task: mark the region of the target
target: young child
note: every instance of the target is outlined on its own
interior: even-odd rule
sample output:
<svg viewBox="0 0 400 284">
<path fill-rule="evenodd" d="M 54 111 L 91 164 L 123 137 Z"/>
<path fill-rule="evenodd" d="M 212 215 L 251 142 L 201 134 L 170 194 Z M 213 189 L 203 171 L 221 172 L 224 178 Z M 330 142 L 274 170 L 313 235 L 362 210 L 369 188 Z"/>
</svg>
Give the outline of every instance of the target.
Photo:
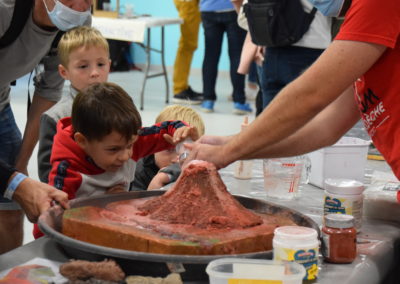
<svg viewBox="0 0 400 284">
<path fill-rule="evenodd" d="M 68 92 L 64 94 L 61 100 L 41 116 L 38 152 L 38 173 L 41 181 L 47 183 L 49 173 L 51 168 L 50 161 L 50 156 L 53 142 L 53 138 L 56 132 L 56 125 L 59 119 L 71 115 L 72 103 L 74 98 L 78 92 L 95 83 L 107 82 L 110 67 L 109 48 L 107 41 L 97 29 L 89 27 L 81 26 L 70 30 L 63 35 L 58 45 L 58 55 L 60 60 L 59 73 L 63 78 L 70 81 L 70 86 Z"/>
<path fill-rule="evenodd" d="M 72 110 L 72 117 L 65 117 L 58 122 L 51 157 L 52 168 L 49 177 L 49 184 L 67 193 L 69 199 L 91 196 L 123 191 L 128 191 L 129 187 L 134 178 L 136 165 L 136 161 L 143 157 L 150 155 L 156 152 L 172 148 L 178 143 L 189 137 L 194 140 L 199 137 L 195 128 L 187 126 L 183 121 L 165 121 L 149 127 L 142 127 L 141 117 L 129 95 L 118 85 L 111 83 L 99 83 L 91 86 L 79 93 L 74 100 Z M 35 227 L 34 236 L 39 237 L 41 232 Z"/>
<path fill-rule="evenodd" d="M 174 147 L 172 149 L 161 151 L 143 158 L 138 161 L 134 180 L 132 184 L 132 189 L 136 190 L 157 189 L 176 180 L 180 174 L 181 170 L 180 166 L 177 162 L 177 154 Z M 205 129 L 204 122 L 199 114 L 190 107 L 178 105 L 172 105 L 164 108 L 156 119 L 156 123 L 169 120 L 181 120 L 196 128 L 200 136 L 204 135 Z"/>
</svg>

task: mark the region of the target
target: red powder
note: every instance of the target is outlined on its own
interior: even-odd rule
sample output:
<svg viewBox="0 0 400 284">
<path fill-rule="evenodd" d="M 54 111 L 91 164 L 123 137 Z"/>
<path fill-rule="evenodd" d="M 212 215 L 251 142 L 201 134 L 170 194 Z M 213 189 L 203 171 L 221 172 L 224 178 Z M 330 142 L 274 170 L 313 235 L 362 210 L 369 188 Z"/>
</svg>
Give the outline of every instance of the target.
<svg viewBox="0 0 400 284">
<path fill-rule="evenodd" d="M 202 161 L 193 161 L 184 170 L 174 186 L 163 195 L 148 201 L 138 208 L 141 212 L 137 214 L 149 215 L 150 219 L 162 221 L 173 224 L 182 224 L 191 225 L 198 228 L 211 229 L 233 229 L 253 227 L 263 223 L 261 218 L 241 205 L 227 190 L 214 165 L 208 162 Z"/>
</svg>

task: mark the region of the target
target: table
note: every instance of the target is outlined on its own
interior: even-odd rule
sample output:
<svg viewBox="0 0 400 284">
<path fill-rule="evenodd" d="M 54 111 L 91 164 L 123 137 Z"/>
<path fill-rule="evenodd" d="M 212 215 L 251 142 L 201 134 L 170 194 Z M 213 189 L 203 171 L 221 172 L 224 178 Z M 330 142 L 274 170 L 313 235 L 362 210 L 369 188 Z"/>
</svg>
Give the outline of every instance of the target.
<svg viewBox="0 0 400 284">
<path fill-rule="evenodd" d="M 156 77 L 163 76 L 166 84 L 166 95 L 165 100 L 167 104 L 169 101 L 169 84 L 165 62 L 165 37 L 164 28 L 168 25 L 181 24 L 182 20 L 179 18 L 167 18 L 148 16 L 138 16 L 133 18 L 114 18 L 92 17 L 92 26 L 98 29 L 102 33 L 105 38 L 133 42 L 142 46 L 146 54 L 146 61 L 144 69 L 144 75 L 140 95 L 140 109 L 143 110 L 144 106 L 144 92 L 147 80 L 147 79 Z M 155 52 L 161 54 L 162 71 L 157 73 L 149 74 L 151 61 L 151 52 Z M 161 27 L 161 45 L 159 49 L 151 47 L 151 29 L 155 27 Z M 147 33 L 147 39 L 145 36 Z"/>
<path fill-rule="evenodd" d="M 349 284 L 400 283 L 400 229 L 399 224 L 390 222 L 368 219 L 364 219 L 362 229 L 358 236 L 358 256 L 352 264 L 333 264 L 325 263 L 320 256 L 319 263 L 319 272 L 318 279 L 311 281 L 306 281 L 302 283 L 329 284 Z M 21 247 L 0 256 L 0 271 L 23 263 L 35 257 L 42 257 L 56 261 L 65 262 L 68 258 L 60 249 L 55 242 L 47 237 L 43 237 Z M 322 206 L 323 200 L 323 190 L 311 185 L 306 185 L 301 189 L 301 193 L 298 199 L 289 201 L 272 200 L 276 203 L 297 210 L 310 217 L 319 224 L 321 224 L 323 210 Z M 259 195 L 263 190 L 263 178 L 261 168 L 261 161 L 255 161 L 253 171 L 253 178 L 249 180 L 238 180 L 233 177 L 233 165 L 220 171 L 221 176 L 230 192 L 234 194 L 254 197 L 258 194 L 258 198 L 264 198 Z M 193 283 L 203 283 L 201 282 L 189 282 Z"/>
</svg>

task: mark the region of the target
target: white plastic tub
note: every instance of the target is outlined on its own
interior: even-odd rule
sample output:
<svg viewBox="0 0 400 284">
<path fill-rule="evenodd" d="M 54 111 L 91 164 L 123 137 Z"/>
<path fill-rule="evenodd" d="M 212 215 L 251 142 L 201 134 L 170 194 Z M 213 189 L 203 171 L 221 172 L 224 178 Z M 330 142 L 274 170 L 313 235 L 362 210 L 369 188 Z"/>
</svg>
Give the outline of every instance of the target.
<svg viewBox="0 0 400 284">
<path fill-rule="evenodd" d="M 368 148 L 371 142 L 359 138 L 351 137 L 342 137 L 337 143 L 329 147 L 323 148 L 308 154 L 311 161 L 310 183 L 316 186 L 323 188 L 324 180 L 328 178 L 340 178 L 353 179 L 364 183 L 365 166 L 367 160 Z"/>
<path fill-rule="evenodd" d="M 269 260 L 255 259 L 223 258 L 209 262 L 206 271 L 209 276 L 210 284 L 247 283 L 243 280 L 257 280 L 282 281 L 283 284 L 301 284 L 302 280 L 305 275 L 305 268 L 301 265 L 295 262 L 286 262 Z M 254 283 L 249 281 L 248 283 Z"/>
</svg>

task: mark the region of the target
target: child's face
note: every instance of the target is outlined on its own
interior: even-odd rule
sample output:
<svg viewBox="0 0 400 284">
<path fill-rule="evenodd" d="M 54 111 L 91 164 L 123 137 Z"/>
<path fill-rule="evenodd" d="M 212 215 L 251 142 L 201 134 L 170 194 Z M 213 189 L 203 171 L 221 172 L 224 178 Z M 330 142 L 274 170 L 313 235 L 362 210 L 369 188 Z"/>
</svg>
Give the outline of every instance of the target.
<svg viewBox="0 0 400 284">
<path fill-rule="evenodd" d="M 79 91 L 80 91 L 95 83 L 107 82 L 110 66 L 110 60 L 107 51 L 100 47 L 92 46 L 87 47 L 83 46 L 71 52 L 68 65 L 66 66 L 59 65 L 59 74 L 65 79 L 70 81 L 72 86 Z"/>
<path fill-rule="evenodd" d="M 174 148 L 171 148 L 173 149 L 161 151 L 154 154 L 155 156 L 155 160 L 156 164 L 160 169 L 170 165 L 173 163 L 179 162 L 178 161 L 178 155 Z"/>
<path fill-rule="evenodd" d="M 131 158 L 133 149 L 133 143 L 137 140 L 137 135 L 133 135 L 132 138 L 127 141 L 124 136 L 117 132 L 113 131 L 112 133 L 106 136 L 100 141 L 95 140 L 91 141 L 86 140 L 83 135 L 79 133 L 79 139 L 75 133 L 75 138 L 78 143 L 81 147 L 92 159 L 97 166 L 104 170 L 108 172 L 114 172 L 118 170 L 127 160 Z"/>
</svg>

